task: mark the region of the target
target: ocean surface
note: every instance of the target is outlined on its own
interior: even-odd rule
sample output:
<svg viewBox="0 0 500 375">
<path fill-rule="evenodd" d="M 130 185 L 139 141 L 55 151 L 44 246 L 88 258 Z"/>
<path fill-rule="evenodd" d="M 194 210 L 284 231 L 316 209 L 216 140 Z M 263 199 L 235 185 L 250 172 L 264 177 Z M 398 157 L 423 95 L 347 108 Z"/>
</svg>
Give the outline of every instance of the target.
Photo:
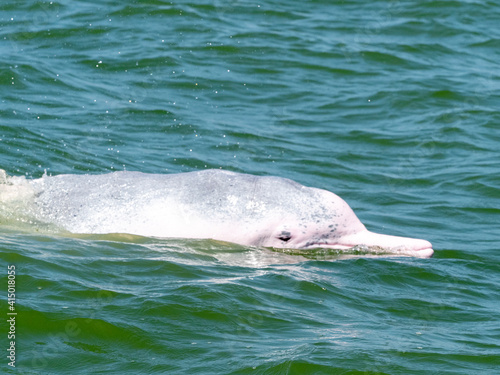
<svg viewBox="0 0 500 375">
<path fill-rule="evenodd" d="M 305 185 L 333 191 L 347 201 L 368 229 L 380 233 L 428 239 L 436 251 L 431 259 L 363 254 L 287 253 L 209 240 L 158 239 L 123 234 L 74 236 L 41 230 L 0 205 L 0 373 L 35 374 L 500 374 L 500 4 L 496 1 L 413 0 L 361 1 L 208 0 L 171 2 L 159 0 L 47 1 L 15 0 L 0 3 L 0 167 L 9 175 L 35 179 L 45 174 L 100 174 L 123 170 L 162 174 L 217 168 L 238 172 L 286 177 Z M 11 319 L 15 307 L 15 363 L 9 358 Z M 15 305 L 8 298 L 9 280 L 15 280 Z M 15 279 L 8 274 L 8 266 L 15 266 Z"/>
</svg>

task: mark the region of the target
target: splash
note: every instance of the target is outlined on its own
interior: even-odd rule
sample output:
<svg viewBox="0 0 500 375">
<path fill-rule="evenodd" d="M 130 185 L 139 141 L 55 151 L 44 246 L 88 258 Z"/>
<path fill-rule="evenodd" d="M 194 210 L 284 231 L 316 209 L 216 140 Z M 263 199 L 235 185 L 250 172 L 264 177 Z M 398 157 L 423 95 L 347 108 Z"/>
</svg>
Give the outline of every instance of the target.
<svg viewBox="0 0 500 375">
<path fill-rule="evenodd" d="M 33 229 L 39 231 L 43 225 L 36 218 L 33 211 L 35 196 L 35 191 L 26 178 L 22 176 L 9 176 L 4 170 L 0 169 L 0 225 L 8 227 L 14 227 L 17 229 L 33 231 Z"/>
</svg>

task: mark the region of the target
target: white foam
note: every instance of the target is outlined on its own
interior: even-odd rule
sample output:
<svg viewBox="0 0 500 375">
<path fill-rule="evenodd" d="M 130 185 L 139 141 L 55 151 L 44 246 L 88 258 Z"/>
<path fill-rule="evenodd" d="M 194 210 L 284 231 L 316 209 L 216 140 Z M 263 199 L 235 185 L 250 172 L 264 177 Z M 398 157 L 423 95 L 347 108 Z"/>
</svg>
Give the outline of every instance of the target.
<svg viewBox="0 0 500 375">
<path fill-rule="evenodd" d="M 7 175 L 5 171 L 0 169 L 0 202 L 2 205 L 6 205 L 17 202 L 25 202 L 34 198 L 34 190 L 29 183 L 24 177 L 12 177 Z"/>
</svg>

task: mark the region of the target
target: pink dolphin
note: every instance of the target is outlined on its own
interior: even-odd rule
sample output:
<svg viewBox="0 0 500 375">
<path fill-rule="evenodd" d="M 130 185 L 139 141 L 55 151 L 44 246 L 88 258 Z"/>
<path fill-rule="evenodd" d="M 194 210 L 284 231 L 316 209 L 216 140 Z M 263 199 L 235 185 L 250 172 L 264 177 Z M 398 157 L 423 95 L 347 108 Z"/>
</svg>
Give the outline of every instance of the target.
<svg viewBox="0 0 500 375">
<path fill-rule="evenodd" d="M 327 248 L 338 249 L 348 249 L 356 246 L 390 253 L 430 258 L 434 253 L 429 241 L 374 233 L 367 230 L 344 200 L 329 191 L 304 186 L 288 179 L 276 177 L 262 177 L 219 170 L 204 170 L 195 172 L 164 175 L 146 174 L 138 172 L 118 172 L 101 175 L 61 175 L 28 181 L 33 192 L 34 202 L 31 212 L 39 221 L 52 223 L 73 233 L 127 233 L 152 237 L 208 238 L 252 246 L 299 249 Z"/>
</svg>

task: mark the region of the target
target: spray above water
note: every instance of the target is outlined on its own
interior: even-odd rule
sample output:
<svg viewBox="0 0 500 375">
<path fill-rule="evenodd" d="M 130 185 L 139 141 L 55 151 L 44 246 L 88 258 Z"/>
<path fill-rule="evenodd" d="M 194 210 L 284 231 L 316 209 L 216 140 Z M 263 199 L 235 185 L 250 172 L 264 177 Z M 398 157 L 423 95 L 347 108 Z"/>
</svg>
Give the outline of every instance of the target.
<svg viewBox="0 0 500 375">
<path fill-rule="evenodd" d="M 5 226 L 26 230 L 33 229 L 31 225 L 35 225 L 36 219 L 32 211 L 35 199 L 35 192 L 33 188 L 25 177 L 11 177 L 7 175 L 5 171 L 0 169 L 0 223 Z"/>
</svg>

